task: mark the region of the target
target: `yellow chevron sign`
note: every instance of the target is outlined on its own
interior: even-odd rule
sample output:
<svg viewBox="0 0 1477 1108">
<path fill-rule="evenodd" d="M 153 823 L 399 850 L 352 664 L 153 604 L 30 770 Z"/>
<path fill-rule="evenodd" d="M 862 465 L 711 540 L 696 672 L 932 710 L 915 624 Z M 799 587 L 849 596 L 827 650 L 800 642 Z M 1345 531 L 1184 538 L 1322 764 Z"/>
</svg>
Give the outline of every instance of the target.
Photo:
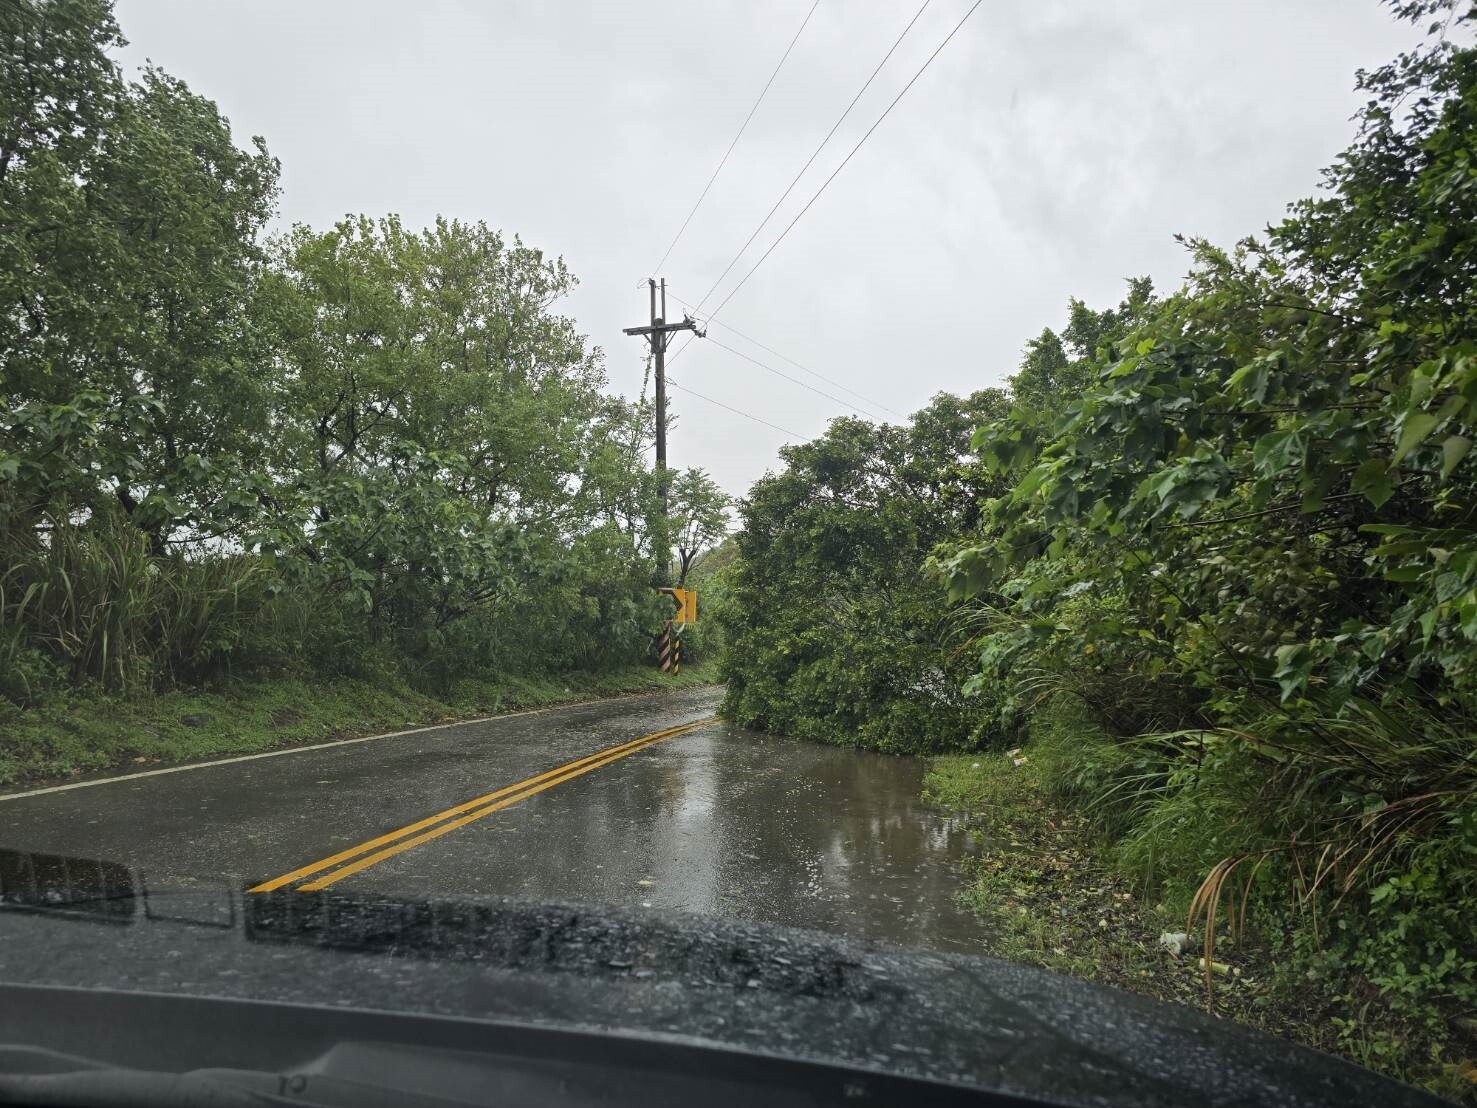
<svg viewBox="0 0 1477 1108">
<path fill-rule="evenodd" d="M 691 625 L 697 623 L 697 591 L 693 589 L 671 588 L 662 588 L 658 590 L 668 594 L 678 606 L 672 620 L 680 624 Z"/>
</svg>

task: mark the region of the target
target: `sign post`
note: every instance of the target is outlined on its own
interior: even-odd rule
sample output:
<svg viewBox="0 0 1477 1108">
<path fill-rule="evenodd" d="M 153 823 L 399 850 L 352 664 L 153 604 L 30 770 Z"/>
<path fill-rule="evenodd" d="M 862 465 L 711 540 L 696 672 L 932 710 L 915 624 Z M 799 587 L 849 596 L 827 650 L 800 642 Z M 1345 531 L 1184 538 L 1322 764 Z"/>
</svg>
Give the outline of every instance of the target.
<svg viewBox="0 0 1477 1108">
<path fill-rule="evenodd" d="M 697 623 L 697 590 L 665 587 L 658 590 L 669 595 L 678 607 L 673 616 L 665 620 L 658 647 L 659 664 L 661 671 L 675 675 L 680 673 L 681 659 L 681 634 L 686 627 Z"/>
</svg>

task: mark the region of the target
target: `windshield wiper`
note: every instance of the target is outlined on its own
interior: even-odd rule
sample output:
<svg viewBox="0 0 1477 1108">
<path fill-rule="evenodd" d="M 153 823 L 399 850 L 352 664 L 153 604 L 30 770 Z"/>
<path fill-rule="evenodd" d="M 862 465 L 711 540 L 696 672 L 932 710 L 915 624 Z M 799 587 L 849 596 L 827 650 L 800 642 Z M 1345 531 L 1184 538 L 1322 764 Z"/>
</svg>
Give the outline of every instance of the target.
<svg viewBox="0 0 1477 1108">
<path fill-rule="evenodd" d="M 420 1047 L 395 1043 L 342 1041 L 292 1072 L 206 1067 L 177 1073 L 121 1067 L 88 1058 L 25 1045 L 0 1045 L 0 1104 L 93 1108 L 256 1108 L 266 1105 L 290 1105 L 296 1108 L 458 1108 L 471 1105 L 536 1104 L 580 1108 L 638 1105 L 650 1108 L 691 1104 L 698 1099 L 708 1108 L 752 1103 L 760 1087 L 678 1068 L 669 1073 L 632 1072 L 575 1061 L 527 1058 L 512 1054 Z M 814 1089 L 767 1086 L 762 1089 L 767 1108 L 789 1108 L 833 1101 L 813 1096 Z"/>
<path fill-rule="evenodd" d="M 86 1058 L 35 1047 L 5 1044 L 0 1046 L 0 1103 L 31 1105 L 54 1105 L 81 1108 L 159 1105 L 165 1108 L 248 1108 L 269 1104 L 334 1105 L 364 1102 L 357 1087 L 352 1099 L 319 1099 L 316 1088 L 314 1098 L 284 1095 L 285 1083 L 297 1079 L 293 1076 L 224 1069 L 169 1073 L 123 1068 Z"/>
</svg>

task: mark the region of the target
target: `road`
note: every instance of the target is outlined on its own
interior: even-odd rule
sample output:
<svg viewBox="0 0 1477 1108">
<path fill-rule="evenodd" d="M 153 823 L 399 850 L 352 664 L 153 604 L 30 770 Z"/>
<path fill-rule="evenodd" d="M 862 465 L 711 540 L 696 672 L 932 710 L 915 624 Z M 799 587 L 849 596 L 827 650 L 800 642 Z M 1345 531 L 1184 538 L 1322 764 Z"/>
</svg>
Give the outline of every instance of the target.
<svg viewBox="0 0 1477 1108">
<path fill-rule="evenodd" d="M 698 689 L 527 713 L 35 792 L 0 796 L 0 849 L 100 859 L 133 867 L 155 888 L 222 882 L 262 892 L 283 888 L 419 897 L 515 896 L 522 899 L 684 911 L 805 927 L 943 950 L 983 951 L 979 922 L 955 904 L 958 858 L 971 847 L 965 829 L 919 802 L 922 762 L 758 735 L 716 720 L 717 689 Z"/>
</svg>

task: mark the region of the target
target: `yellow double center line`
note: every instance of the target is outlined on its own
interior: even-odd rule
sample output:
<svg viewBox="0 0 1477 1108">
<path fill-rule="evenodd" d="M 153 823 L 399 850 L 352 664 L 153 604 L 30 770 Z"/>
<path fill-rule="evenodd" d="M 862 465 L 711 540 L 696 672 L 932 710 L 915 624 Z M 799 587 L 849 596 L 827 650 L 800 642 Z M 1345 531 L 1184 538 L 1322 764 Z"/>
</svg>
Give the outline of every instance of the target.
<svg viewBox="0 0 1477 1108">
<path fill-rule="evenodd" d="M 655 732 L 582 758 L 455 806 L 250 888 L 251 893 L 270 892 L 309 878 L 314 879 L 296 887 L 298 891 L 309 892 L 321 890 L 348 876 L 519 802 L 547 789 L 633 754 L 647 747 L 714 722 L 717 717 L 708 717 L 691 723 Z"/>
</svg>

